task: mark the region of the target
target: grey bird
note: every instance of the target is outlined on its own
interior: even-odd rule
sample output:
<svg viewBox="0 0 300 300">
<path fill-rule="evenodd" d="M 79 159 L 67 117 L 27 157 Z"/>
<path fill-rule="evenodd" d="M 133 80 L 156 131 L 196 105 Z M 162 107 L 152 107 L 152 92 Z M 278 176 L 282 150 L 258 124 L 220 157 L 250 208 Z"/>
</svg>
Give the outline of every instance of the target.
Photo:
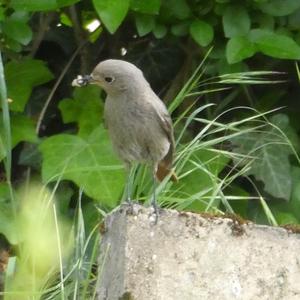
<svg viewBox="0 0 300 300">
<path fill-rule="evenodd" d="M 151 167 L 153 178 L 153 196 L 151 202 L 157 217 L 158 213 L 158 208 L 156 200 L 156 178 L 161 182 L 169 173 L 171 180 L 176 181 L 177 179 L 175 174 L 172 170 L 172 165 L 174 150 L 174 140 L 172 122 L 167 109 L 164 104 L 154 92 L 145 78 L 141 70 L 131 63 L 122 60 L 110 59 L 101 62 L 97 65 L 90 75 L 79 77 L 73 81 L 72 85 L 82 86 L 88 84 L 95 84 L 103 88 L 107 95 L 105 102 L 104 114 L 105 124 L 108 130 L 114 149 L 123 162 L 128 171 L 127 188 L 127 201 L 130 201 L 131 188 L 130 183 L 130 171 L 134 162 L 145 163 Z"/>
</svg>

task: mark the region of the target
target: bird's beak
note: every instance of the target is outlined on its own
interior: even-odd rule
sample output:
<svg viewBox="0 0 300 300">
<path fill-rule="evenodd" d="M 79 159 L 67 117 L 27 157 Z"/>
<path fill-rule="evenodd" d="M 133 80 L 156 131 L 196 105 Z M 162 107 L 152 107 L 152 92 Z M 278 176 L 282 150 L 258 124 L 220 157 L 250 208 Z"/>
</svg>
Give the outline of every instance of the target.
<svg viewBox="0 0 300 300">
<path fill-rule="evenodd" d="M 91 73 L 91 75 L 87 75 L 81 76 L 83 75 L 78 75 L 77 78 L 72 81 L 72 86 L 83 87 L 81 86 L 86 86 L 86 85 L 95 83 L 95 81 L 92 75 Z"/>
</svg>

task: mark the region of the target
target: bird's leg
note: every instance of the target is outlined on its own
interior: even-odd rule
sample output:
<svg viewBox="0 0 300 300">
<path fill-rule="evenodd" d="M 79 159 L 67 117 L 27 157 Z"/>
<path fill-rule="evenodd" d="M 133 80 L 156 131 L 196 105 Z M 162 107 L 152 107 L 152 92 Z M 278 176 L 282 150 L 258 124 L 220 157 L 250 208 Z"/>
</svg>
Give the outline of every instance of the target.
<svg viewBox="0 0 300 300">
<path fill-rule="evenodd" d="M 156 179 L 156 175 L 157 167 L 155 166 L 154 165 L 152 174 L 153 184 L 153 194 L 151 200 L 151 204 L 153 208 L 155 216 L 155 224 L 157 223 L 159 215 L 159 207 L 157 203 L 156 192 L 156 186 L 157 184 Z"/>
<path fill-rule="evenodd" d="M 127 171 L 127 177 L 126 182 L 123 199 L 124 201 L 124 197 L 126 202 L 126 203 L 131 206 L 132 206 L 132 202 L 131 198 L 132 192 L 132 187 L 134 175 L 134 169 L 131 164 L 127 162 L 126 164 L 125 162 L 125 167 Z"/>
</svg>

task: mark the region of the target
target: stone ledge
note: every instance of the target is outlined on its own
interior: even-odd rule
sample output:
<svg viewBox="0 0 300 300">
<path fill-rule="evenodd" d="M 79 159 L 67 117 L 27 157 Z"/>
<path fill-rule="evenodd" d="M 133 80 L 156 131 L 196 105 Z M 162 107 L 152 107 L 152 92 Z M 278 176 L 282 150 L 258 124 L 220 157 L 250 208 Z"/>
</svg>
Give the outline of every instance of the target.
<svg viewBox="0 0 300 300">
<path fill-rule="evenodd" d="M 100 247 L 98 300 L 107 300 L 128 299 L 141 300 L 189 300 L 200 299 L 227 300 L 238 299 L 247 300 L 300 299 L 300 235 L 293 233 L 282 228 L 258 225 L 251 223 L 242 223 L 235 219 L 204 216 L 186 212 L 182 213 L 174 210 L 163 210 L 157 224 L 153 225 L 151 217 L 152 209 L 134 205 L 134 214 L 129 214 L 127 209 L 122 207 L 106 217 L 104 232 Z"/>
</svg>

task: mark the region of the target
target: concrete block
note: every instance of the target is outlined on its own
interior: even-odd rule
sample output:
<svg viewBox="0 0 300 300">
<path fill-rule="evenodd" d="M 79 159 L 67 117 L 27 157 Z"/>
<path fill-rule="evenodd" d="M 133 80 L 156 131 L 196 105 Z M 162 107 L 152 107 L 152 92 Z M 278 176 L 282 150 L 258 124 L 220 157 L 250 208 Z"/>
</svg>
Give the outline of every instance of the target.
<svg viewBox="0 0 300 300">
<path fill-rule="evenodd" d="M 132 215 L 125 206 L 115 211 L 106 218 L 104 232 L 100 247 L 98 300 L 117 300 L 121 299 L 142 300 L 192 300 L 197 299 L 212 300 L 232 300 L 236 299 L 249 300 L 300 300 L 300 235 L 281 228 L 257 225 L 250 223 L 244 224 L 237 219 L 222 218 L 163 209 L 158 222 L 155 226 L 151 218 L 152 209 L 136 205 Z"/>
</svg>

